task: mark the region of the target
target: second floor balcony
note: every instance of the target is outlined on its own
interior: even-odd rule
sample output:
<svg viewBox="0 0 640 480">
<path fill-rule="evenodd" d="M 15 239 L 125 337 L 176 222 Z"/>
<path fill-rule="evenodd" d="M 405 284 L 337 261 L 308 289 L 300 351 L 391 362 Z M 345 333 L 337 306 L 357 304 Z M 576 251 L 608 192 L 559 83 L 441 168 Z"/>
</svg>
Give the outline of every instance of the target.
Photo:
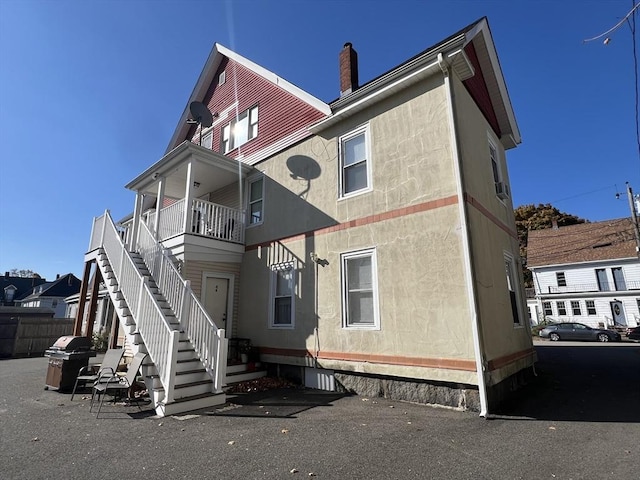
<svg viewBox="0 0 640 480">
<path fill-rule="evenodd" d="M 183 251 L 190 245 L 198 250 L 210 248 L 225 251 L 239 252 L 245 241 L 246 201 L 242 196 L 243 186 L 253 167 L 187 141 L 174 149 L 128 184 L 127 188 L 136 192 L 136 201 L 131 219 L 123 225 L 122 235 L 129 246 L 137 245 L 143 224 L 155 239 L 175 252 Z"/>
</svg>

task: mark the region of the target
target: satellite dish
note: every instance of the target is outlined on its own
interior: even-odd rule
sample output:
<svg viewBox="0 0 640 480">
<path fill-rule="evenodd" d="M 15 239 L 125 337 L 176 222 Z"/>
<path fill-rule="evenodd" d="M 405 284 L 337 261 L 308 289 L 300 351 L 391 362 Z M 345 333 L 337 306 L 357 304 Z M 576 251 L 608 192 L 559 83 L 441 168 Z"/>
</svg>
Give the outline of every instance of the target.
<svg viewBox="0 0 640 480">
<path fill-rule="evenodd" d="M 204 128 L 212 126 L 213 120 L 213 116 L 207 106 L 200 102 L 195 101 L 190 103 L 190 111 L 193 117 L 193 121 L 190 121 L 190 123 L 195 123 L 199 124 Z"/>
</svg>

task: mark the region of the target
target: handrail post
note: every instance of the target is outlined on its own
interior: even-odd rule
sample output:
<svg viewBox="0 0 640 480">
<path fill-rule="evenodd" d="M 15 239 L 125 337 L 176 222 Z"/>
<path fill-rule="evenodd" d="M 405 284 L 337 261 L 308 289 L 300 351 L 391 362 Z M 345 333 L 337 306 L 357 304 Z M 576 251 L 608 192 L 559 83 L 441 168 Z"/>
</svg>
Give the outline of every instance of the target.
<svg viewBox="0 0 640 480">
<path fill-rule="evenodd" d="M 103 221 L 101 234 L 100 241 L 100 246 L 101 248 L 104 244 L 104 238 L 107 220 L 107 219 L 109 216 L 109 209 L 105 210 L 104 219 Z"/>
<path fill-rule="evenodd" d="M 169 403 L 173 402 L 174 398 L 175 375 L 171 372 L 175 372 L 177 361 L 179 338 L 179 332 L 174 330 L 170 332 L 170 349 L 167 361 L 167 366 L 166 370 L 167 374 L 166 382 L 165 403 Z"/>
<path fill-rule="evenodd" d="M 189 279 L 184 281 L 182 296 L 182 307 L 180 313 L 180 317 L 179 321 L 183 326 L 186 331 L 189 327 L 189 317 L 191 299 L 189 294 L 190 292 L 190 283 Z"/>
<path fill-rule="evenodd" d="M 89 246 L 88 252 L 92 250 L 95 233 L 96 223 L 97 217 L 93 217 L 91 233 L 90 241 Z"/>
<path fill-rule="evenodd" d="M 142 303 L 144 291 L 144 288 L 147 282 L 147 278 L 146 277 L 142 277 L 140 284 L 140 288 L 138 298 L 138 302 L 136 314 L 134 320 L 137 325 L 139 321 L 140 323 L 141 313 Z M 140 327 L 138 324 L 138 329 L 139 331 Z"/>
<path fill-rule="evenodd" d="M 226 371 L 226 367 L 227 347 L 227 340 L 225 337 L 225 329 L 218 329 L 216 334 L 218 346 L 217 351 L 217 357 L 215 362 L 214 379 L 214 383 L 215 393 L 218 393 L 222 390 L 224 377 Z"/>
</svg>

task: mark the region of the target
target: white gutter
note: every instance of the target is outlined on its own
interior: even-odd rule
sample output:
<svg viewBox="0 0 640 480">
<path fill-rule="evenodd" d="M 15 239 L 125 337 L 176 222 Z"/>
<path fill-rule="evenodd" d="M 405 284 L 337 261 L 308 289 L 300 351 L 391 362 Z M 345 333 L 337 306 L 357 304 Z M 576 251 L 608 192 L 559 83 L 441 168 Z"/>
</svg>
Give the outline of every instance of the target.
<svg viewBox="0 0 640 480">
<path fill-rule="evenodd" d="M 484 353 L 482 349 L 480 326 L 477 310 L 477 301 L 474 283 L 474 274 L 472 261 L 471 242 L 467 215 L 466 204 L 464 197 L 462 162 L 459 153 L 454 106 L 454 97 L 453 86 L 451 82 L 449 68 L 444 59 L 443 55 L 439 52 L 437 61 L 444 75 L 444 83 L 447 97 L 448 113 L 451 135 L 452 155 L 456 163 L 456 186 L 458 197 L 458 206 L 463 232 L 462 238 L 463 242 L 463 256 L 470 310 L 472 321 L 472 330 L 481 410 L 479 416 L 487 418 L 488 412 L 488 403 L 486 386 Z"/>
</svg>

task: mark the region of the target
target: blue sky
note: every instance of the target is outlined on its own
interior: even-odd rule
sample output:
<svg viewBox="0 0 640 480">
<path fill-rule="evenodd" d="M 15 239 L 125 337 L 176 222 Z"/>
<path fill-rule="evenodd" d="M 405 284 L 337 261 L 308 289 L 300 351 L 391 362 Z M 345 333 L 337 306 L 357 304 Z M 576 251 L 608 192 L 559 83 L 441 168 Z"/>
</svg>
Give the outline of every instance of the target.
<svg viewBox="0 0 640 480">
<path fill-rule="evenodd" d="M 219 42 L 327 102 L 339 97 L 338 53 L 347 40 L 358 50 L 360 83 L 368 81 L 483 16 L 488 18 L 524 143 L 507 153 L 514 204 L 552 203 L 562 210 L 594 221 L 630 215 L 625 196 L 615 200 L 616 189 L 624 194 L 626 180 L 640 193 L 640 161 L 635 130 L 635 88 L 631 33 L 627 24 L 613 33 L 607 46 L 601 41 L 582 43 L 614 26 L 633 6 L 632 0 L 529 1 L 309 0 L 199 0 L 167 1 L 0 0 L 0 273 L 14 268 L 34 270 L 48 279 L 69 272 L 81 275 L 93 217 L 109 209 L 116 220 L 133 210 L 134 195 L 123 186 L 161 158 L 214 42 Z"/>
</svg>

